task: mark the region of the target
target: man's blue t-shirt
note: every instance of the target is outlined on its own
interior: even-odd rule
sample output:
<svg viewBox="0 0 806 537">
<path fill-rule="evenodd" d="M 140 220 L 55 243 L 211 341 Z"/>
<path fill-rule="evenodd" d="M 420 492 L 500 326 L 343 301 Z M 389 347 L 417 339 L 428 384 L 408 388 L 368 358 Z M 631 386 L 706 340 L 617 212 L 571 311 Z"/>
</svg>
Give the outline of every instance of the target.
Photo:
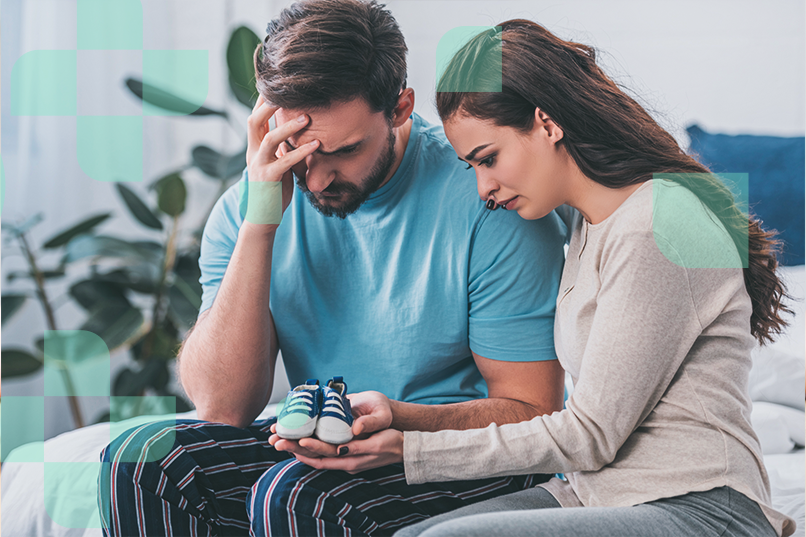
<svg viewBox="0 0 806 537">
<path fill-rule="evenodd" d="M 295 386 L 312 377 L 322 380 L 341 374 L 352 392 L 376 390 L 396 400 L 430 404 L 465 401 L 487 396 L 487 387 L 474 362 L 471 351 L 488 359 L 511 361 L 534 361 L 556 359 L 553 342 L 554 309 L 563 262 L 564 225 L 555 213 L 536 221 L 523 220 L 514 212 L 487 210 L 478 195 L 473 171 L 466 170 L 447 141 L 441 127 L 430 125 L 415 114 L 408 144 L 399 168 L 391 179 L 345 220 L 321 215 L 298 189 L 278 228 L 273 251 L 270 304 L 290 385 Z M 219 199 L 205 227 L 201 251 L 202 312 L 212 305 L 231 256 L 246 209 L 237 183 Z"/>
</svg>

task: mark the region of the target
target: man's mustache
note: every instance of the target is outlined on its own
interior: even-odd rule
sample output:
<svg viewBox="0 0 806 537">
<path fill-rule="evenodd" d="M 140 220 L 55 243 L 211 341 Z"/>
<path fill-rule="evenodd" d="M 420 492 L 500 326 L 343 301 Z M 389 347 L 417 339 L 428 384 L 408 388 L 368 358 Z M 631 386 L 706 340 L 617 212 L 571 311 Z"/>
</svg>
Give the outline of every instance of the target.
<svg viewBox="0 0 806 537">
<path fill-rule="evenodd" d="M 358 192 L 359 189 L 353 185 L 348 183 L 342 183 L 334 181 L 320 193 L 328 195 L 338 195 L 346 193 L 353 193 Z M 294 173 L 295 180 L 298 187 L 306 194 L 311 192 L 307 185 L 306 181 L 300 176 Z"/>
</svg>

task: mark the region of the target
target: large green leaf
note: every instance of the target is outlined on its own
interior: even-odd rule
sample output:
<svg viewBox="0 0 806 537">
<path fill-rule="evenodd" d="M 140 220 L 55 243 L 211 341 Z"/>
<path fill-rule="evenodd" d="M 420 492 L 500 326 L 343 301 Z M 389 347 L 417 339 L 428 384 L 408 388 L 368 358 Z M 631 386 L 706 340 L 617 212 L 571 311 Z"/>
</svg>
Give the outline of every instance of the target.
<svg viewBox="0 0 806 537">
<path fill-rule="evenodd" d="M 175 323 L 187 329 L 191 327 L 196 321 L 198 316 L 201 303 L 201 295 L 194 293 L 193 289 L 181 279 L 177 278 L 168 290 L 169 301 L 169 311 Z"/>
<path fill-rule="evenodd" d="M 111 282 L 98 281 L 93 279 L 80 281 L 71 286 L 69 292 L 72 297 L 86 310 L 91 311 L 104 305 L 109 304 L 118 304 L 130 306 L 129 300 L 127 299 L 121 286 Z"/>
<path fill-rule="evenodd" d="M 213 149 L 203 145 L 193 147 L 192 154 L 192 158 L 195 166 L 197 167 L 208 176 L 220 180 L 227 180 L 241 174 L 246 165 L 245 159 L 246 155 L 246 149 L 234 155 L 224 155 Z"/>
<path fill-rule="evenodd" d="M 172 94 L 166 91 L 133 78 L 127 78 L 125 82 L 129 90 L 136 96 L 152 105 L 172 112 L 185 113 L 194 106 L 186 100 Z M 210 109 L 203 106 L 188 114 L 194 116 L 200 116 L 217 115 L 226 118 L 227 116 L 226 112 Z"/>
<path fill-rule="evenodd" d="M 140 371 L 134 371 L 129 368 L 124 368 L 117 376 L 113 384 L 113 395 L 118 396 L 138 396 L 145 389 L 154 385 L 158 380 L 161 385 L 162 377 L 168 374 L 166 361 L 161 360 L 149 360 L 144 365 Z"/>
<path fill-rule="evenodd" d="M 139 309 L 131 306 L 118 303 L 108 303 L 102 305 L 93 311 L 80 329 L 95 333 L 105 341 L 110 352 L 127 342 L 130 338 L 136 334 L 143 324 L 143 316 Z"/>
<path fill-rule="evenodd" d="M 7 294 L 2 296 L 0 304 L 0 308 L 2 316 L 2 325 L 5 325 L 6 321 L 10 319 L 22 306 L 25 302 L 28 296 L 21 294 Z"/>
<path fill-rule="evenodd" d="M 222 159 L 221 153 L 207 146 L 201 145 L 193 148 L 191 154 L 194 165 L 207 175 L 214 178 L 220 178 L 221 174 L 220 169 L 220 163 Z"/>
<path fill-rule="evenodd" d="M 57 248 L 66 244 L 73 238 L 81 234 L 88 232 L 111 216 L 111 213 L 104 213 L 89 218 L 58 234 L 44 243 L 43 248 L 48 249 L 52 249 Z"/>
<path fill-rule="evenodd" d="M 2 364 L 2 379 L 6 379 L 16 377 L 29 375 L 37 371 L 43 367 L 43 362 L 39 360 L 27 351 L 19 349 L 3 349 L 0 357 Z"/>
<path fill-rule="evenodd" d="M 230 87 L 238 101 L 251 109 L 257 101 L 257 92 L 255 82 L 255 73 L 253 56 L 257 47 L 261 42 L 260 38 L 249 28 L 241 26 L 232 33 L 227 49 L 227 63 L 229 71 L 229 79 Z"/>
<path fill-rule="evenodd" d="M 147 263 L 142 263 L 134 265 L 129 265 L 106 273 L 96 274 L 91 280 L 102 282 L 106 282 L 118 285 L 139 293 L 148 294 L 156 294 L 158 282 L 160 275 L 160 268 L 157 264 Z"/>
<path fill-rule="evenodd" d="M 158 195 L 158 206 L 162 212 L 170 216 L 175 217 L 181 215 L 184 211 L 187 192 L 184 182 L 180 174 L 177 172 L 168 175 L 158 180 L 154 185 Z"/>
<path fill-rule="evenodd" d="M 161 263 L 161 253 L 152 247 L 145 247 L 143 242 L 128 242 L 114 237 L 102 236 L 81 235 L 70 241 L 67 245 L 63 263 L 72 262 L 86 258 L 107 257 L 127 259 L 133 263 L 142 262 Z"/>
<path fill-rule="evenodd" d="M 163 226 L 161 222 L 140 198 L 128 187 L 121 183 L 117 183 L 116 186 L 123 200 L 133 216 L 145 226 L 153 229 L 162 230 Z"/>
<path fill-rule="evenodd" d="M 225 180 L 242 174 L 244 169 L 246 168 L 246 156 L 247 148 L 245 145 L 242 151 L 229 157 L 225 166 Z"/>
<path fill-rule="evenodd" d="M 152 358 L 166 360 L 171 360 L 176 357 L 181 342 L 178 337 L 177 329 L 168 318 L 164 322 L 155 328 L 153 334 L 145 334 L 134 343 L 131 348 L 131 352 L 134 359 L 138 361 L 147 361 Z M 145 344 L 150 337 L 151 347 L 148 352 L 145 348 Z"/>
</svg>

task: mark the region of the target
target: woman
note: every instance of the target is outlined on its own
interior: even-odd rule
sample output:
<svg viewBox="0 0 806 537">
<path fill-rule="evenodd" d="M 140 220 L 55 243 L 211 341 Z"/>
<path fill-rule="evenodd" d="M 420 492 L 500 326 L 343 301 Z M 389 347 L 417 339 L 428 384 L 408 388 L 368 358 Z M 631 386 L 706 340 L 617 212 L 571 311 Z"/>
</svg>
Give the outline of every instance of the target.
<svg viewBox="0 0 806 537">
<path fill-rule="evenodd" d="M 560 39 L 533 22 L 514 19 L 477 36 L 454 56 L 440 82 L 437 105 L 447 136 L 460 158 L 476 169 L 479 192 L 490 208 L 500 206 L 530 220 L 542 217 L 561 205 L 573 206 L 572 235 L 557 302 L 555 342 L 558 357 L 575 384 L 564 410 L 521 423 L 465 431 L 413 432 L 388 436 L 389 442 L 401 444 L 407 480 L 412 483 L 534 473 L 564 473 L 567 481 L 556 478 L 538 487 L 450 512 L 401 531 L 397 535 L 432 537 L 489 535 L 604 536 L 708 535 L 757 537 L 792 534 L 795 522 L 773 509 L 758 439 L 751 428 L 748 384 L 753 338 L 765 343 L 781 330 L 784 290 L 775 273 L 774 240 L 755 221 L 742 214 L 722 181 L 680 150 L 674 139 L 598 68 L 592 48 Z"/>
</svg>

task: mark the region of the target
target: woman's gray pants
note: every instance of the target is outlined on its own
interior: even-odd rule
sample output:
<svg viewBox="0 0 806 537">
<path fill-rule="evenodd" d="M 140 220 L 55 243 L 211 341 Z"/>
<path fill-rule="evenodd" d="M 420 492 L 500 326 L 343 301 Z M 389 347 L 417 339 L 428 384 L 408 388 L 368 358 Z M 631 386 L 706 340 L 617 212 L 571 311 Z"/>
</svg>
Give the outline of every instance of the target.
<svg viewBox="0 0 806 537">
<path fill-rule="evenodd" d="M 432 518 L 398 531 L 394 537 L 486 537 L 494 536 L 581 537 L 775 537 L 776 533 L 756 503 L 732 488 L 722 487 L 705 492 L 695 492 L 629 507 L 597 507 L 563 508 L 547 490 L 537 487 L 458 509 Z"/>
</svg>

